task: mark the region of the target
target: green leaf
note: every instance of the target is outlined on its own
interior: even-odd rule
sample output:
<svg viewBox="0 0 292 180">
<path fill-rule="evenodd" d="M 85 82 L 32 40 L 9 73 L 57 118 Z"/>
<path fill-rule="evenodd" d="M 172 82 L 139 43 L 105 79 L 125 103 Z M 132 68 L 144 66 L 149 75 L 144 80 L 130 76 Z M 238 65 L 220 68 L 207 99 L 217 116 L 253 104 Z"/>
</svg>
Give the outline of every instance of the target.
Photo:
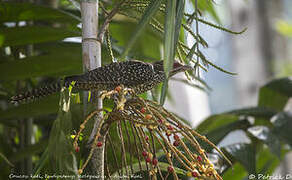
<svg viewBox="0 0 292 180">
<path fill-rule="evenodd" d="M 16 120 L 16 118 L 21 118 L 36 117 L 49 114 L 56 113 L 58 112 L 58 105 L 59 95 L 57 94 L 58 95 L 53 95 L 40 100 L 38 100 L 34 102 L 26 104 L 22 104 L 18 106 L 7 109 L 5 111 L 3 110 L 0 111 L 0 119 L 1 123 L 4 119 L 12 119 Z"/>
<path fill-rule="evenodd" d="M 209 117 L 201 123 L 199 125 L 196 129 L 199 133 L 203 134 L 213 130 L 224 125 L 226 125 L 230 123 L 234 122 L 238 120 L 238 116 L 237 115 L 227 114 L 219 114 L 217 115 L 213 115 Z"/>
<path fill-rule="evenodd" d="M 217 145 L 231 132 L 240 129 L 245 130 L 252 125 L 246 120 L 241 120 L 243 121 L 237 121 L 229 123 L 225 125 L 225 124 L 210 131 L 207 132 L 209 133 L 204 134 L 208 140 L 212 142 L 213 144 Z M 206 142 L 203 140 L 199 138 L 197 138 L 198 141 L 200 145 L 207 153 L 212 153 L 214 149 L 214 147 L 210 145 Z M 198 153 L 194 147 L 189 144 L 191 143 L 187 142 L 186 144 L 190 149 L 193 152 Z M 176 162 L 178 165 L 178 167 L 182 167 L 180 162 Z M 181 148 L 180 150 L 183 152 L 185 152 L 185 150 Z M 198 133 L 202 134 L 201 132 Z"/>
<path fill-rule="evenodd" d="M 188 59 L 191 61 L 195 52 L 197 47 L 197 43 L 195 43 L 191 48 L 189 52 L 186 57 Z"/>
<path fill-rule="evenodd" d="M 175 24 L 174 43 L 174 49 L 176 49 L 179 38 L 179 37 L 181 30 L 181 26 L 183 18 L 184 13 L 185 1 L 186 0 L 177 0 L 177 2 Z"/>
<path fill-rule="evenodd" d="M 261 87 L 259 94 L 259 99 L 258 103 L 260 107 L 261 106 L 271 108 L 281 111 L 283 109 L 287 102 L 290 97 L 292 97 L 292 76 L 290 77 L 288 77 L 274 80 Z"/>
<path fill-rule="evenodd" d="M 245 28 L 240 31 L 233 31 L 229 29 L 219 25 L 214 24 L 208 21 L 206 21 L 202 19 L 199 19 L 198 17 L 198 21 L 206 25 L 222 31 L 227 32 L 231 34 L 240 35 L 238 34 L 242 34 L 248 29 L 246 28 Z M 206 47 L 208 47 L 208 43 L 207 45 L 206 41 L 201 45 L 205 44 Z M 201 41 L 203 40 L 199 35 Z"/>
<path fill-rule="evenodd" d="M 36 26 L 25 26 L 21 27 L 5 28 L 1 28 L 0 31 L 0 35 L 4 37 L 4 41 L 2 46 L 10 46 L 23 45 L 30 44 L 47 42 L 61 40 L 68 37 L 73 37 L 80 36 L 80 32 L 74 31 L 64 28 L 56 28 L 48 26 L 40 26 L 34 25 Z"/>
<path fill-rule="evenodd" d="M 279 139 L 269 128 L 262 126 L 254 126 L 250 128 L 249 127 L 248 132 L 258 139 L 264 142 L 269 148 L 271 152 L 275 154 L 279 159 L 281 155 L 281 143 Z"/>
<path fill-rule="evenodd" d="M 239 163 L 234 163 L 236 164 L 232 167 L 234 168 L 229 168 L 225 173 L 224 171 L 223 178 L 225 180 L 237 180 L 244 179 L 248 174 L 243 166 Z"/>
<path fill-rule="evenodd" d="M 33 174 L 34 176 L 38 175 L 44 166 L 48 159 L 48 146 L 42 154 L 39 161 L 37 163 L 34 169 L 33 170 Z"/>
<path fill-rule="evenodd" d="M 255 174 L 256 172 L 256 153 L 255 148 L 253 144 L 239 143 L 237 143 L 235 144 L 230 145 L 223 147 L 225 152 L 226 151 L 232 155 L 233 159 L 234 159 L 244 166 L 247 171 L 252 174 Z"/>
<path fill-rule="evenodd" d="M 276 30 L 281 34 L 288 37 L 292 37 L 292 25 L 287 22 L 283 20 L 278 20 L 275 25 L 276 26 Z"/>
<path fill-rule="evenodd" d="M 263 147 L 257 154 L 257 165 L 256 163 L 257 171 L 261 174 L 273 174 L 274 171 L 278 166 L 281 161 L 277 156 L 269 152 L 268 148 Z M 284 154 L 283 152 L 282 154 Z"/>
<path fill-rule="evenodd" d="M 165 80 L 164 81 L 162 85 L 161 92 L 160 101 L 160 105 L 164 106 L 163 105 L 164 103 L 166 98 L 168 86 L 168 80 L 167 79 Z"/>
<path fill-rule="evenodd" d="M 137 26 L 131 38 L 128 42 L 126 46 L 125 47 L 122 57 L 125 57 L 128 53 L 138 38 L 145 28 L 148 23 L 149 23 L 151 19 L 155 14 L 159 8 L 162 1 L 163 0 L 152 0 L 151 2 L 145 11 L 145 12 L 142 17 Z"/>
<path fill-rule="evenodd" d="M 290 145 L 292 145 L 292 138 L 291 134 L 292 124 L 292 115 L 287 112 L 282 112 L 276 115 L 272 118 L 272 123 L 274 124 L 274 128 L 272 129 L 272 133 L 274 134 L 283 140 Z"/>
<path fill-rule="evenodd" d="M 175 20 L 180 20 L 176 18 L 176 1 L 172 0 L 167 0 L 166 6 L 165 21 L 164 27 L 165 31 L 164 36 L 164 60 L 163 62 L 164 72 L 166 76 L 166 80 L 163 82 L 163 86 L 161 90 L 160 104 L 163 105 L 165 101 L 166 97 L 166 94 L 168 86 L 168 78 L 173 67 L 173 65 L 175 53 L 176 47 L 175 49 L 175 44 L 178 39 L 179 38 L 175 36 L 177 35 L 178 36 L 180 31 L 177 29 L 176 24 L 177 25 L 178 27 L 180 22 L 179 23 L 178 21 L 178 26 Z"/>
<path fill-rule="evenodd" d="M 49 54 L 65 52 L 71 52 L 76 58 L 73 59 L 81 58 L 79 59 L 80 63 L 80 66 L 82 66 L 82 44 L 78 42 L 67 42 L 61 41 L 63 42 L 57 41 L 55 42 L 43 43 L 39 44 L 36 46 L 34 46 L 34 48 L 36 52 L 40 52 L 40 54 Z M 108 64 L 112 62 L 111 59 L 111 58 L 108 52 L 108 47 L 104 44 L 102 44 L 101 51 L 102 51 L 101 55 L 102 61 L 102 65 Z M 116 57 L 118 54 L 118 52 L 113 49 L 114 56 Z M 83 71 L 78 71 L 80 72 L 76 72 L 76 73 L 80 73 Z M 81 70 L 83 70 L 79 67 L 76 67 Z"/>
<path fill-rule="evenodd" d="M 164 46 L 164 65 L 163 63 L 165 73 L 167 78 L 169 77 L 169 74 L 172 69 L 174 60 L 175 50 L 175 39 L 179 37 L 175 37 L 179 32 L 176 28 L 176 20 L 178 20 L 176 17 L 176 1 L 172 0 L 167 0 L 166 6 L 165 23 Z"/>
<path fill-rule="evenodd" d="M 20 3 L 4 2 L 0 2 L 0 22 L 16 22 L 20 21 L 37 20 L 50 20 L 55 21 L 53 22 L 59 21 L 74 23 L 78 23 L 81 21 L 78 17 L 60 10 L 55 9 L 48 7 L 33 4 L 29 3 Z"/>
<path fill-rule="evenodd" d="M 220 143 L 227 135 L 233 131 L 240 129 L 245 130 L 252 125 L 246 120 L 240 120 L 242 121 L 237 121 L 230 123 L 226 125 L 221 126 L 211 131 L 210 131 L 204 136 L 208 137 L 206 138 L 216 145 Z M 211 152 L 213 148 L 213 147 L 208 144 L 202 140 L 199 140 L 203 147 L 207 152 Z"/>
<path fill-rule="evenodd" d="M 54 51 L 48 52 L 44 55 L 28 57 L 18 61 L 14 61 L 2 63 L 0 67 L 0 80 L 8 81 L 11 80 L 19 80 L 33 77 L 46 76 L 65 76 L 82 73 L 81 48 L 79 43 L 73 46 L 73 42 L 68 44 L 64 43 L 59 45 Z"/>
<path fill-rule="evenodd" d="M 129 52 L 129 56 L 136 59 L 144 59 L 145 61 L 150 60 L 156 60 L 161 58 L 160 55 L 160 48 L 162 41 L 162 37 L 153 32 L 152 28 L 146 26 L 145 29 L 146 28 L 137 39 L 134 45 Z M 128 43 L 134 33 L 136 25 L 136 23 L 123 20 L 119 21 L 113 21 L 110 26 L 110 33 L 113 39 L 112 41 L 113 49 L 114 49 L 118 52 L 120 53 L 115 56 L 119 56 L 124 50 L 124 48 Z M 147 43 L 144 42 L 151 42 L 151 46 Z"/>
<path fill-rule="evenodd" d="M 163 56 L 165 57 L 164 62 L 164 68 L 166 75 L 167 78 L 169 73 L 169 72 L 173 67 L 173 62 L 174 60 L 176 47 L 178 42 L 181 29 L 182 19 L 183 21 L 184 9 L 185 1 L 183 0 L 178 0 L 177 2 L 176 0 L 177 5 L 176 9 L 175 26 L 174 39 L 172 52 L 168 52 L 166 53 L 171 53 L 171 56 L 169 57 Z M 160 103 L 161 104 L 163 105 L 166 97 L 166 93 L 168 88 L 168 79 L 166 79 L 163 84 L 161 92 L 161 96 Z M 165 34 L 167 33 L 169 34 L 173 32 L 169 32 L 166 30 Z M 169 14 L 166 9 L 166 16 L 168 16 Z M 171 20 L 172 22 L 172 19 L 169 19 L 166 17 L 166 21 Z M 172 39 L 171 38 L 169 43 L 172 43 Z M 171 28 L 169 27 L 170 23 L 168 26 L 164 28 Z M 175 4 L 175 1 L 169 0 L 171 1 Z M 172 16 L 174 12 L 170 12 Z M 171 59 L 166 59 L 169 58 Z"/>
<path fill-rule="evenodd" d="M 198 6 L 199 10 L 204 11 L 205 11 L 211 15 L 215 20 L 218 23 L 220 23 L 220 20 L 215 10 L 213 5 L 213 1 L 211 0 L 198 0 Z M 190 2 L 192 2 L 195 7 L 195 1 L 197 0 L 193 0 Z"/>
<path fill-rule="evenodd" d="M 224 69 L 211 62 L 210 60 L 206 59 L 204 55 L 199 50 L 199 52 L 198 56 L 207 64 L 213 67 L 218 70 L 227 74 L 233 75 L 237 75 L 237 73 L 231 72 Z"/>
<path fill-rule="evenodd" d="M 72 127 L 72 116 L 70 108 L 70 94 L 68 89 L 62 92 L 61 91 L 61 96 L 59 106 L 59 111 L 58 116 L 54 123 L 50 134 L 48 150 L 49 154 L 49 159 L 53 162 L 52 166 L 55 168 L 56 174 L 66 174 L 75 175 L 76 180 L 78 176 L 78 169 L 75 156 L 73 152 L 74 150 L 72 141 L 70 136 L 73 130 Z"/>
<path fill-rule="evenodd" d="M 241 115 L 248 116 L 259 117 L 266 118 L 268 119 L 275 115 L 278 112 L 273 109 L 264 107 L 248 107 L 250 108 L 245 108 L 234 110 L 228 112 L 226 112 L 230 114 Z"/>
<path fill-rule="evenodd" d="M 31 145 L 24 148 L 23 149 L 19 149 L 17 152 L 12 154 L 9 158 L 9 160 L 13 162 L 17 162 L 24 159 L 25 158 L 29 156 L 31 156 L 37 153 L 44 151 L 48 144 L 48 140 L 46 139 L 47 140 L 42 140 L 42 141 L 36 144 Z"/>
<path fill-rule="evenodd" d="M 4 42 L 4 36 L 0 34 L 0 46 L 1 48 Z"/>
</svg>

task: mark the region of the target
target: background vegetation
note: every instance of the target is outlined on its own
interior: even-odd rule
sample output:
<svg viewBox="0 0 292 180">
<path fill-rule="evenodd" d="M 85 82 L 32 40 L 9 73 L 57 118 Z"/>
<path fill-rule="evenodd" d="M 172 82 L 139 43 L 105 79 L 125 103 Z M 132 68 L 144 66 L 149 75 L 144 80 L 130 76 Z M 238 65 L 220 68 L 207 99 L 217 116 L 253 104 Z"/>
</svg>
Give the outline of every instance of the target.
<svg viewBox="0 0 292 180">
<path fill-rule="evenodd" d="M 60 110 L 61 104 L 59 105 L 60 94 L 53 95 L 38 101 L 27 104 L 15 105 L 9 104 L 9 98 L 17 93 L 53 82 L 65 76 L 82 73 L 82 56 L 80 39 L 81 33 L 80 25 L 81 19 L 77 1 L 69 1 L 63 0 L 58 3 L 58 8 L 39 2 L 32 3 L 28 1 L 16 2 L 0 2 L 0 124 L 0 159 L 1 179 L 7 179 L 10 173 L 19 174 L 52 174 L 75 173 L 84 158 L 82 145 L 81 152 L 75 152 L 70 135 L 77 131 L 84 117 L 83 105 L 78 94 L 73 94 L 70 112 L 64 113 Z M 214 159 L 214 163 L 222 172 L 223 179 L 245 179 L 250 174 L 264 173 L 271 174 L 279 164 L 286 153 L 291 150 L 292 139 L 289 132 L 292 127 L 292 114 L 284 110 L 285 106 L 292 95 L 292 77 L 286 77 L 274 80 L 261 87 L 257 106 L 213 115 L 202 122 L 196 129 L 200 133 L 206 135 L 209 140 L 218 145 L 231 132 L 241 129 L 248 137 L 250 142 L 232 144 L 221 148 L 233 162 L 233 169 L 220 158 L 208 145 L 201 142 L 203 146 Z M 121 12 L 114 17 L 109 26 L 109 36 L 105 38 L 102 47 L 102 64 L 108 64 L 113 60 L 108 47 L 109 42 L 112 48 L 114 57 L 132 58 L 151 62 L 161 59 L 166 56 L 161 56 L 161 44 L 170 45 L 177 43 L 181 51 L 180 43 L 185 44 L 186 40 L 185 34 L 190 32 L 187 27 L 177 27 L 173 24 L 164 25 L 164 13 L 175 14 L 173 18 L 178 18 L 180 14 L 182 23 L 187 25 L 192 18 L 200 22 L 224 31 L 229 31 L 201 19 L 207 14 L 220 23 L 212 1 L 204 1 L 198 0 L 199 18 L 194 14 L 182 14 L 185 12 L 176 9 L 172 12 L 159 4 L 165 1 L 153 3 L 146 1 L 139 1 L 126 4 Z M 181 60 L 187 63 L 193 61 L 197 69 L 215 68 L 227 72 L 208 61 L 198 48 L 208 45 L 199 34 L 194 34 L 198 45 L 188 48 L 188 53 L 182 55 Z M 119 1 L 100 1 L 100 24 L 104 24 L 108 12 L 115 8 Z M 175 51 L 177 46 L 166 48 L 167 59 L 172 59 L 179 56 L 179 51 Z M 279 24 L 280 31 L 287 35 L 291 34 L 288 24 Z M 175 36 L 168 35 L 166 39 L 160 29 Z M 112 104 L 105 101 L 105 108 L 110 109 Z M 198 87 L 202 89 L 207 89 L 203 81 Z M 89 135 L 90 129 L 83 133 L 85 139 Z M 165 88 L 159 86 L 157 92 L 164 92 Z M 195 73 L 190 75 L 194 78 L 201 80 Z M 74 41 L 65 38 L 77 37 Z M 195 6 L 195 0 L 189 2 Z M 114 167 L 109 160 L 109 167 Z M 158 22 L 154 21 L 151 17 L 155 17 Z M 52 132 L 52 125 L 56 126 Z M 152 99 L 158 99 L 155 95 Z M 169 37 L 176 37 L 176 40 Z M 60 95 L 66 96 L 66 93 Z M 144 3 L 145 7 L 141 7 Z"/>
</svg>

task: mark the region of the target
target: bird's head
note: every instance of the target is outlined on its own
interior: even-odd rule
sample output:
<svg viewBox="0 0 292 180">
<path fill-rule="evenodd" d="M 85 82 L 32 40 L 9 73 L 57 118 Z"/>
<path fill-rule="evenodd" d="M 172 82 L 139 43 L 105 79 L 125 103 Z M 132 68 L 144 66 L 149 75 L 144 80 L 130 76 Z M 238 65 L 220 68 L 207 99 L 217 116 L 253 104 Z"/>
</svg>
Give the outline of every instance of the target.
<svg viewBox="0 0 292 180">
<path fill-rule="evenodd" d="M 180 72 L 185 72 L 183 71 L 191 70 L 192 68 L 192 67 L 188 65 L 184 65 L 182 64 L 178 61 L 174 60 L 173 65 L 173 67 L 171 71 L 170 72 L 170 76 L 172 76 Z M 160 71 L 164 71 L 163 66 L 163 61 L 158 61 L 154 63 L 153 62 L 154 69 Z"/>
</svg>

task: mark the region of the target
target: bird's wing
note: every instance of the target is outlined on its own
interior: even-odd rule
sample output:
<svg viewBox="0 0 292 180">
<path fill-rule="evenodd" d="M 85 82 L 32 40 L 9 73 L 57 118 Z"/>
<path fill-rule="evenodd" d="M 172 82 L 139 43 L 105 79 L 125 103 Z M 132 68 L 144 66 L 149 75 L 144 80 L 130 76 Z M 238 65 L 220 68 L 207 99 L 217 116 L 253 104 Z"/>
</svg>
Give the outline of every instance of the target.
<svg viewBox="0 0 292 180">
<path fill-rule="evenodd" d="M 153 65 L 149 63 L 145 63 L 140 61 L 122 61 L 124 62 L 119 62 L 110 64 L 96 69 L 88 72 L 85 76 L 89 78 L 85 80 L 87 81 L 91 81 L 95 83 L 102 83 L 109 84 L 107 83 L 122 84 L 131 86 L 133 85 L 142 83 L 146 81 L 151 81 L 149 80 L 153 79 L 154 73 Z"/>
</svg>

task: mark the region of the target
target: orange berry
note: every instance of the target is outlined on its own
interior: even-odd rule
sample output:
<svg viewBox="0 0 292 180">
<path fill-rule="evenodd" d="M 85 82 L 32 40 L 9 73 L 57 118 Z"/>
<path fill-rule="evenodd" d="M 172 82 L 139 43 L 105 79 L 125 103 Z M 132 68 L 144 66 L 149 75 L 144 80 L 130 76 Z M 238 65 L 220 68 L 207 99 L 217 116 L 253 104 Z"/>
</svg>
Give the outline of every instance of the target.
<svg viewBox="0 0 292 180">
<path fill-rule="evenodd" d="M 120 92 L 122 88 L 120 87 L 122 86 L 117 86 L 115 89 L 115 91 Z"/>
<path fill-rule="evenodd" d="M 180 137 L 179 136 L 175 134 L 174 137 L 175 140 L 178 141 L 180 140 Z"/>
<path fill-rule="evenodd" d="M 173 130 L 174 128 L 170 125 L 167 126 L 168 130 Z"/>
<path fill-rule="evenodd" d="M 149 120 L 153 117 L 152 116 L 151 114 L 147 114 L 145 117 L 145 119 Z"/>
</svg>

